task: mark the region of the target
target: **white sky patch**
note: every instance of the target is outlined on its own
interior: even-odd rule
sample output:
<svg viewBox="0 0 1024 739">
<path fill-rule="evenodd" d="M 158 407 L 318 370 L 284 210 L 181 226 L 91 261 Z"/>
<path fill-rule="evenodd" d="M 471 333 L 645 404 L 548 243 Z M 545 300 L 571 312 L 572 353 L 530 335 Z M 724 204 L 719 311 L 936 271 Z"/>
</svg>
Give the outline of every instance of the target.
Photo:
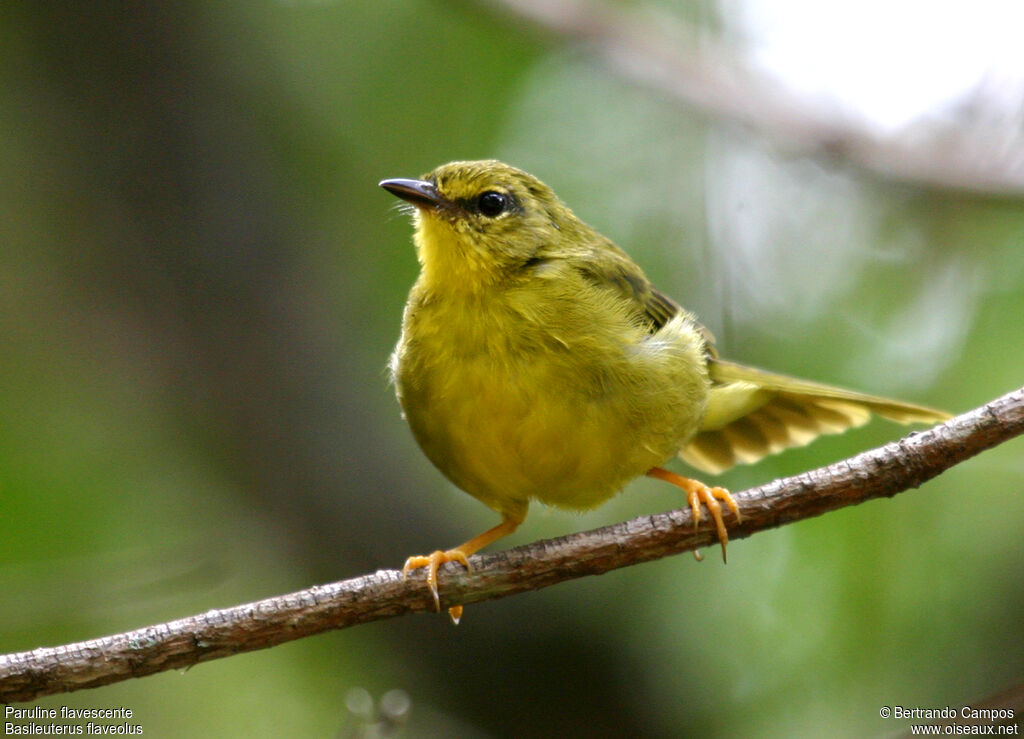
<svg viewBox="0 0 1024 739">
<path fill-rule="evenodd" d="M 1024 3 L 1019 0 L 973 0 L 969 3 L 946 0 L 858 0 L 854 2 L 824 2 L 820 0 L 737 0 L 723 4 L 726 19 L 737 23 L 749 41 L 752 60 L 797 90 L 830 98 L 887 129 L 897 129 L 930 112 L 950 105 L 984 83 L 1015 92 L 1004 97 L 1005 104 L 1020 108 L 1020 92 L 1024 87 Z"/>
</svg>

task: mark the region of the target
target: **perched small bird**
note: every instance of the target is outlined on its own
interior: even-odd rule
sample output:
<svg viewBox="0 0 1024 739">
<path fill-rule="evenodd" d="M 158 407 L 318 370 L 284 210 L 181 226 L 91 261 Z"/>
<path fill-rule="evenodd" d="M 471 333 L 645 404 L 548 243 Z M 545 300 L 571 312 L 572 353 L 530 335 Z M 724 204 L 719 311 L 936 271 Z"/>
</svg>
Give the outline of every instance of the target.
<svg viewBox="0 0 1024 739">
<path fill-rule="evenodd" d="M 468 556 L 514 531 L 525 518 L 530 501 L 576 510 L 594 508 L 620 491 L 629 480 L 645 474 L 673 483 L 685 492 L 697 526 L 703 502 L 715 523 L 724 556 L 728 537 L 719 500 L 739 516 L 738 506 L 728 491 L 687 478 L 660 467 L 675 454 L 700 471 L 712 473 L 866 423 L 871 413 L 902 423 L 935 423 L 949 417 L 941 411 L 775 374 L 719 359 L 711 336 L 690 313 L 655 288 L 625 252 L 577 218 L 547 185 L 525 172 L 495 160 L 451 162 L 418 179 L 386 179 L 379 185 L 414 206 L 415 244 L 421 271 L 405 306 L 401 336 L 390 362 L 396 393 L 415 438 L 428 458 L 456 485 L 501 514 L 502 523 L 459 546 L 406 560 L 403 573 L 426 566 L 428 585 L 439 608 L 437 569 L 451 560 L 469 567 Z M 449 609 L 457 623 L 462 606 Z"/>
</svg>

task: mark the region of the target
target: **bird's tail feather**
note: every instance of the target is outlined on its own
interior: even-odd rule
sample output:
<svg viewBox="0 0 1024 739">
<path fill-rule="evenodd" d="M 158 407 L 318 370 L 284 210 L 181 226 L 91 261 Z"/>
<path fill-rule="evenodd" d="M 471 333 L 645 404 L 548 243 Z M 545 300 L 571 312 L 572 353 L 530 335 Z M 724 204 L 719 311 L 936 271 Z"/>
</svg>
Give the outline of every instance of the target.
<svg viewBox="0 0 1024 739">
<path fill-rule="evenodd" d="M 900 423 L 935 423 L 949 419 L 949 414 L 935 409 L 795 378 L 712 358 L 708 367 L 712 382 L 705 419 L 700 430 L 680 452 L 680 456 L 690 465 L 705 472 L 718 473 L 740 463 L 751 463 L 784 449 L 805 445 L 820 435 L 838 433 L 866 423 L 873 414 Z"/>
</svg>

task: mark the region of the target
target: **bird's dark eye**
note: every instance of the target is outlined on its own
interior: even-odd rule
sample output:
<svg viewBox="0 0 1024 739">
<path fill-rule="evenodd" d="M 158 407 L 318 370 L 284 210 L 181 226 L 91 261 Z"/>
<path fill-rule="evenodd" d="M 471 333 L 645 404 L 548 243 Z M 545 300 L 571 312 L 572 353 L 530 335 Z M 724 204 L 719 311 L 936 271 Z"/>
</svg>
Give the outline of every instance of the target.
<svg viewBox="0 0 1024 739">
<path fill-rule="evenodd" d="M 502 193 L 494 191 L 486 191 L 477 197 L 476 205 L 478 210 L 482 215 L 493 218 L 499 215 L 508 209 L 510 200 L 508 196 Z"/>
</svg>

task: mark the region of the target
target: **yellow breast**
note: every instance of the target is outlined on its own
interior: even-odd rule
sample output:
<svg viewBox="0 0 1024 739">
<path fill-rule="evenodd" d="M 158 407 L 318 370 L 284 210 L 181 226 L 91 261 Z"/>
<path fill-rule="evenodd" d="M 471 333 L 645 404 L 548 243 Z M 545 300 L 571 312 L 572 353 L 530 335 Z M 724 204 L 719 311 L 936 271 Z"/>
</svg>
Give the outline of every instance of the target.
<svg viewBox="0 0 1024 739">
<path fill-rule="evenodd" d="M 611 299 L 543 292 L 533 285 L 528 292 L 504 288 L 482 295 L 421 295 L 410 302 L 392 364 L 398 395 L 413 433 L 429 459 L 455 484 L 502 514 L 522 514 L 531 499 L 563 508 L 593 508 L 620 490 L 624 484 L 674 455 L 694 432 L 703 416 L 708 384 L 701 338 L 686 315 L 677 316 L 653 336 L 633 325 Z"/>
</svg>

